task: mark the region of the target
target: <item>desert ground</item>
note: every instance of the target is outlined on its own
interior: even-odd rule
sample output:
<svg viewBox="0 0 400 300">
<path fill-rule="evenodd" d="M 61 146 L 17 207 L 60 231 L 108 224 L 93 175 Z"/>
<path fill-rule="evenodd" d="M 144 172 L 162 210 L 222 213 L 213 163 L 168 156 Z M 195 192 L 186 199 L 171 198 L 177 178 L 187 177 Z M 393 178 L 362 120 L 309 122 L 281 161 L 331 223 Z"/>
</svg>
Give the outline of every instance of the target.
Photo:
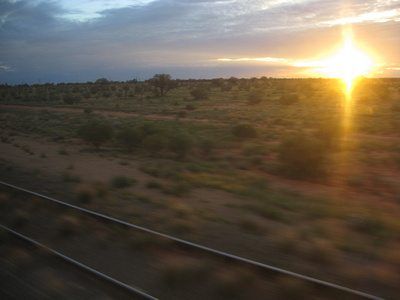
<svg viewBox="0 0 400 300">
<path fill-rule="evenodd" d="M 341 83 L 333 79 L 313 79 L 231 78 L 207 80 L 172 80 L 163 92 L 152 82 L 114 82 L 101 80 L 93 83 L 0 86 L 0 158 L 1 180 L 87 207 L 127 221 L 218 249 L 304 274 L 391 298 L 400 293 L 400 218 L 400 79 L 361 79 L 355 86 L 350 96 L 343 93 Z"/>
</svg>

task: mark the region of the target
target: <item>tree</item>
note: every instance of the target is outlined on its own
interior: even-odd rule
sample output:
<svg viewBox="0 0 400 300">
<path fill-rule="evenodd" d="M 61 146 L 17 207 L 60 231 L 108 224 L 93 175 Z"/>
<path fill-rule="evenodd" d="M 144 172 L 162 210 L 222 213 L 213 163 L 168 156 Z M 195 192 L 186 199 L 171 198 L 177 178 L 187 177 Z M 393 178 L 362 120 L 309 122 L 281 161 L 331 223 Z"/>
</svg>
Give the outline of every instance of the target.
<svg viewBox="0 0 400 300">
<path fill-rule="evenodd" d="M 214 78 L 216 79 L 212 79 L 211 82 L 212 86 L 214 87 L 221 88 L 224 84 L 224 79 L 222 78 Z"/>
<path fill-rule="evenodd" d="M 78 131 L 78 135 L 84 140 L 89 143 L 93 144 L 97 149 L 104 143 L 112 138 L 113 134 L 113 129 L 111 125 L 107 122 L 102 121 L 98 120 L 92 120 L 80 127 Z"/>
<path fill-rule="evenodd" d="M 109 80 L 105 78 L 100 78 L 95 81 L 96 84 L 100 84 L 104 85 L 109 83 Z"/>
<path fill-rule="evenodd" d="M 172 80 L 170 75 L 168 74 L 155 74 L 151 80 L 150 78 L 150 84 L 154 86 L 157 90 L 158 91 L 160 96 L 164 96 L 169 90 L 175 87 L 175 82 Z"/>
</svg>

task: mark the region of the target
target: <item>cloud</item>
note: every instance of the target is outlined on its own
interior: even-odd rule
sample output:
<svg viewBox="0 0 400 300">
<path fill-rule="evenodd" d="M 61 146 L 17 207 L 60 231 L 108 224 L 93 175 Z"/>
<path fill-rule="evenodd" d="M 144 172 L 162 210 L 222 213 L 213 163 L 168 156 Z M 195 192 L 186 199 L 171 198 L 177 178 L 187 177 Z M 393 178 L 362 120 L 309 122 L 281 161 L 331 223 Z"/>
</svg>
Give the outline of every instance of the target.
<svg viewBox="0 0 400 300">
<path fill-rule="evenodd" d="M 12 71 L 12 68 L 9 66 L 0 62 L 0 72 L 8 72 Z"/>
<path fill-rule="evenodd" d="M 244 57 L 242 58 L 218 58 L 217 61 L 224 62 L 259 62 L 273 64 L 285 64 L 289 63 L 289 60 L 284 58 L 268 57 L 256 57 L 252 58 Z"/>
<path fill-rule="evenodd" d="M 74 21 L 84 22 L 92 20 L 92 19 L 101 18 L 103 13 L 108 10 L 118 9 L 123 8 L 135 6 L 141 6 L 146 5 L 150 3 L 155 0 L 121 0 L 117 1 L 111 0 L 93 0 L 89 1 L 73 0 L 59 0 L 60 5 L 65 11 L 61 16 L 69 20 Z"/>
<path fill-rule="evenodd" d="M 322 25 L 327 25 L 329 26 L 342 25 L 359 23 L 368 22 L 387 22 L 392 21 L 400 22 L 400 9 L 390 9 L 392 10 L 387 10 L 374 12 L 370 12 L 352 16 L 336 19 L 321 22 Z"/>
<path fill-rule="evenodd" d="M 364 43 L 374 46 L 379 54 L 392 62 L 400 61 L 396 45 L 400 44 L 399 19 L 399 1 L 381 0 L 361 1 L 276 0 L 272 1 L 256 0 L 123 0 L 119 1 L 103 0 L 80 1 L 76 0 L 24 0 L 12 1 L 0 0 L 0 57 L 14 68 L 15 72 L 0 75 L 0 80 L 17 81 L 28 81 L 91 80 L 101 76 L 123 79 L 164 71 L 173 72 L 174 76 L 192 77 L 198 74 L 206 74 L 211 77 L 231 70 L 236 77 L 250 73 L 243 60 L 240 66 L 221 66 L 221 61 L 215 61 L 216 57 L 233 59 L 248 58 L 247 63 L 257 72 L 261 71 L 273 76 L 293 71 L 291 67 L 281 65 L 279 59 L 304 59 L 335 46 L 340 41 L 342 24 L 353 24 L 354 30 Z M 255 69 L 254 57 L 264 62 L 270 60 L 268 65 Z"/>
</svg>

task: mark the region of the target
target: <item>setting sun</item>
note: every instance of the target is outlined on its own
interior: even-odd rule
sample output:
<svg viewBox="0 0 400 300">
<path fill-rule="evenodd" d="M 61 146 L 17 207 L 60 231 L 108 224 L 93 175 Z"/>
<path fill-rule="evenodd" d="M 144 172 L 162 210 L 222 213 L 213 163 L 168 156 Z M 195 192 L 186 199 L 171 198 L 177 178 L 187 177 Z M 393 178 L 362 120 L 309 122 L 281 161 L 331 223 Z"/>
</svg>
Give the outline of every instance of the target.
<svg viewBox="0 0 400 300">
<path fill-rule="evenodd" d="M 347 91 L 351 90 L 354 81 L 357 77 L 369 75 L 373 69 L 374 63 L 371 57 L 370 57 L 354 44 L 352 34 L 347 31 L 344 35 L 343 45 L 336 54 L 325 60 L 321 61 L 321 67 L 318 71 L 325 76 L 339 78 L 344 82 Z"/>
</svg>

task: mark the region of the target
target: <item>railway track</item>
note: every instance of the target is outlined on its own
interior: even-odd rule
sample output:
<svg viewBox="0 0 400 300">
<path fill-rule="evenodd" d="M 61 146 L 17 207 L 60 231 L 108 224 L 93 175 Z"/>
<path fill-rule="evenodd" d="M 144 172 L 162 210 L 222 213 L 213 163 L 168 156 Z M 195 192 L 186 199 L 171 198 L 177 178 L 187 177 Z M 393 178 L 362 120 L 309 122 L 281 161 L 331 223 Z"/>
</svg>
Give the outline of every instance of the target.
<svg viewBox="0 0 400 300">
<path fill-rule="evenodd" d="M 169 241 L 177 246 L 185 249 L 185 251 L 195 251 L 200 254 L 215 257 L 230 264 L 234 264 L 244 266 L 247 268 L 255 269 L 259 272 L 264 273 L 292 278 L 311 286 L 315 289 L 321 289 L 323 296 L 329 298 L 336 298 L 340 295 L 353 298 L 376 299 L 383 299 L 377 296 L 336 284 L 280 268 L 235 255 L 195 243 L 166 234 L 141 226 L 130 223 L 95 211 L 46 196 L 8 183 L 0 181 L 0 186 L 9 190 L 46 200 L 60 207 L 68 209 L 76 213 L 85 215 L 89 217 L 129 229 L 131 229 L 159 238 Z M 139 291 L 139 289 L 133 288 Z"/>
<path fill-rule="evenodd" d="M 74 266 L 79 269 L 89 273 L 94 276 L 129 293 L 132 296 L 136 298 L 152 300 L 156 300 L 159 299 L 141 290 L 140 289 L 124 283 L 87 265 L 72 258 L 39 242 L 16 231 L 1 224 L 0 225 L 0 229 L 15 237 L 36 247 L 46 251 L 46 253 L 58 258 Z"/>
</svg>

